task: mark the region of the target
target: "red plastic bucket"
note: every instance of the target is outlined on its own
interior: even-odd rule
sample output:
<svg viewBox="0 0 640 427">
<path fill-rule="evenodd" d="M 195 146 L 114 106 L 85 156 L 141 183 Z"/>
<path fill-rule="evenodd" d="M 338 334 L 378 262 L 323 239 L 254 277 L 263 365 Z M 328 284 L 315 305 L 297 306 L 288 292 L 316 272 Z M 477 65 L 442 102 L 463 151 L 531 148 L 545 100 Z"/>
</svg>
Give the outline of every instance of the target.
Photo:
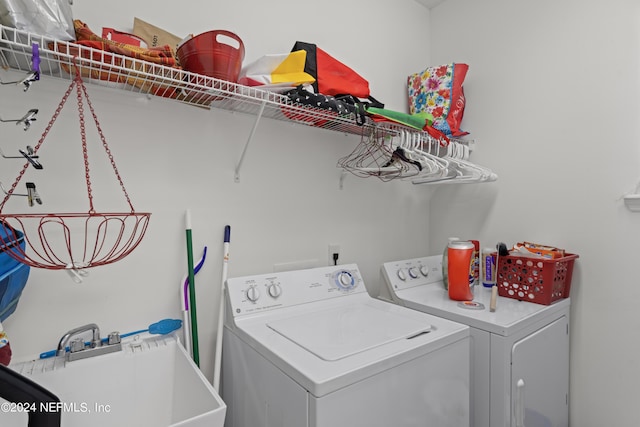
<svg viewBox="0 0 640 427">
<path fill-rule="evenodd" d="M 241 39 L 234 33 L 223 30 L 215 30 L 203 33 L 188 40 L 178 47 L 177 53 L 181 66 L 187 71 L 235 83 L 238 79 L 245 53 L 244 45 Z"/>
</svg>

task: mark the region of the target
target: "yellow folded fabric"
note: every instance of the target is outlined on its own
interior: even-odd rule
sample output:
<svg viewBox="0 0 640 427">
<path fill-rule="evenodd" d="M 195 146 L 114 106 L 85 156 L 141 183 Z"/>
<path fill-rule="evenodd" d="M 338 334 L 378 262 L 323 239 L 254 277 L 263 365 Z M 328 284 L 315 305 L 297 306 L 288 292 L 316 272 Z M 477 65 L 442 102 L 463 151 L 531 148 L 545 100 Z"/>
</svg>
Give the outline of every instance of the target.
<svg viewBox="0 0 640 427">
<path fill-rule="evenodd" d="M 315 82 L 315 78 L 303 70 L 306 62 L 306 51 L 302 50 L 283 54 L 271 54 L 265 55 L 244 67 L 241 71 L 238 83 L 250 86 L 256 86 L 272 84 L 289 83 L 294 87 L 302 84 Z"/>
<path fill-rule="evenodd" d="M 286 58 L 271 72 L 271 79 L 272 83 L 285 83 L 292 82 L 296 86 L 302 84 L 315 82 L 315 78 L 303 70 L 306 62 L 306 51 L 300 50 L 288 54 Z"/>
</svg>

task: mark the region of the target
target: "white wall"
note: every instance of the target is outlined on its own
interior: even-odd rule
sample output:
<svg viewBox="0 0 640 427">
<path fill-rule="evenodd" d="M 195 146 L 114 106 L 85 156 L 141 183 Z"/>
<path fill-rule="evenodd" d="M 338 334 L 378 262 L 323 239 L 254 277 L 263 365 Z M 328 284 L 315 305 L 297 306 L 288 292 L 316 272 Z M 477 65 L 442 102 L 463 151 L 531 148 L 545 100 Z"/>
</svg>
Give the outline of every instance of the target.
<svg viewBox="0 0 640 427">
<path fill-rule="evenodd" d="M 270 272 L 275 264 L 309 260 L 326 266 L 329 244 L 341 244 L 341 263 L 357 262 L 367 282 L 377 283 L 380 263 L 391 259 L 418 256 L 427 252 L 429 199 L 433 190 L 401 182 L 387 183 L 348 176 L 341 191 L 336 161 L 354 148 L 360 138 L 281 122 L 262 120 L 243 164 L 240 183 L 234 183 L 234 169 L 255 118 L 249 116 L 202 109 L 159 98 L 148 99 L 132 93 L 88 85 L 89 93 L 125 184 L 136 210 L 153 212 L 147 235 L 135 252 L 120 262 L 89 270 L 90 276 L 78 286 L 63 272 L 34 269 L 15 314 L 4 322 L 17 360 L 54 348 L 64 331 L 94 321 L 104 332 L 137 330 L 163 318 L 180 317 L 179 284 L 187 269 L 184 224 L 185 209 L 191 208 L 195 257 L 199 257 L 204 246 L 208 246 L 208 259 L 196 279 L 201 368 L 211 378 L 220 293 L 223 231 L 226 224 L 232 225 L 229 276 Z M 181 36 L 219 28 L 237 32 L 247 47 L 246 62 L 268 53 L 288 52 L 296 40 L 312 41 L 368 78 L 374 95 L 392 108 L 403 109 L 406 101 L 405 88 L 406 75 L 426 65 L 428 54 L 428 11 L 412 0 L 374 5 L 365 0 L 342 2 L 281 1 L 277 5 L 253 1 L 215 2 L 185 1 L 160 7 L 157 2 L 115 0 L 107 4 L 76 0 L 73 7 L 75 18 L 85 21 L 95 33 L 105 26 L 131 31 L 134 15 Z M 22 182 L 34 180 L 45 205 L 29 209 L 23 199 L 11 200 L 4 213 L 88 211 L 75 103 L 72 97 L 40 150 L 43 171 L 29 170 Z M 45 77 L 25 94 L 17 87 L 3 86 L 0 114 L 3 118 L 22 114 L 28 108 L 40 108 L 38 119 L 27 133 L 12 125 L 3 126 L 2 151 L 11 152 L 36 143 L 69 83 Z M 94 152 L 91 165 L 96 211 L 123 210 L 124 205 L 112 174 L 101 163 L 105 159 Z M 10 185 L 23 162 L 2 160 L 0 180 Z M 91 145 L 98 138 L 92 123 L 86 125 Z M 398 40 L 422 40 L 426 42 L 402 44 Z M 2 72 L 2 77 L 9 80 L 12 73 Z"/>
<path fill-rule="evenodd" d="M 525 240 L 561 246 L 579 255 L 572 287 L 570 416 L 572 427 L 637 426 L 638 343 L 637 334 L 640 323 L 636 302 L 640 295 L 637 273 L 640 215 L 626 210 L 620 196 L 633 190 L 640 177 L 638 102 L 640 83 L 640 3 L 631 0 L 593 1 L 576 0 L 527 2 L 507 0 L 449 0 L 431 11 L 432 62 L 460 61 L 471 65 L 465 87 L 468 103 L 463 124 L 479 143 L 472 159 L 495 170 L 501 178 L 493 184 L 439 188 L 430 202 L 430 250 L 439 250 L 448 235 L 476 236 L 488 244 Z"/>
<path fill-rule="evenodd" d="M 197 279 L 203 370 L 211 377 L 221 270 L 223 225 L 232 225 L 230 276 L 270 271 L 275 263 L 314 259 L 323 264 L 329 243 L 341 243 L 344 262 L 358 262 L 368 282 L 376 282 L 381 261 L 439 252 L 448 235 L 473 236 L 488 244 L 526 239 L 561 246 L 580 255 L 572 287 L 571 426 L 637 425 L 634 409 L 638 382 L 636 333 L 640 323 L 635 307 L 639 294 L 636 274 L 638 215 L 628 211 L 619 198 L 639 181 L 638 116 L 639 5 L 634 0 L 586 1 L 448 0 L 429 12 L 412 0 L 388 2 L 339 2 L 281 1 L 276 5 L 253 1 L 217 2 L 181 1 L 179 9 L 147 1 L 126 2 L 114 0 L 107 6 L 76 0 L 73 13 L 98 32 L 102 26 L 130 30 L 134 15 L 180 35 L 222 28 L 237 32 L 247 45 L 247 62 L 265 53 L 287 52 L 296 39 L 315 42 L 371 80 L 373 94 L 395 109 L 404 109 L 404 76 L 425 66 L 457 60 L 471 64 L 465 87 L 468 103 L 463 125 L 479 143 L 472 159 L 495 170 L 501 177 L 497 183 L 438 188 L 347 178 L 344 190 L 339 191 L 336 160 L 355 146 L 357 138 L 265 120 L 261 123 L 243 168 L 241 183 L 233 183 L 234 168 L 253 121 L 251 117 L 195 108 L 162 99 L 148 99 L 92 86 L 89 90 L 135 207 L 153 212 L 150 229 L 141 246 L 129 258 L 111 266 L 94 269 L 83 285 L 76 285 L 62 272 L 34 271 L 16 313 L 4 323 L 18 358 L 53 348 L 63 331 L 87 322 L 96 322 L 105 330 L 130 331 L 166 317 L 179 317 L 178 284 L 186 269 L 183 222 L 185 208 L 192 208 L 195 255 L 207 244 L 210 257 Z M 78 167 L 77 124 L 71 102 L 42 151 L 45 169 L 35 177 L 46 208 L 67 209 L 67 195 L 83 203 L 85 194 L 57 183 L 56 169 Z M 26 94 L 3 87 L 2 117 L 27 108 L 40 107 L 39 120 L 27 134 L 9 125 L 3 126 L 3 151 L 35 143 L 67 84 L 46 78 Z M 2 182 L 13 181 L 18 168 L 5 159 L 0 170 Z M 329 30 L 322 21 L 340 22 L 349 30 Z M 107 210 L 117 199 L 108 195 L 103 206 Z"/>
</svg>

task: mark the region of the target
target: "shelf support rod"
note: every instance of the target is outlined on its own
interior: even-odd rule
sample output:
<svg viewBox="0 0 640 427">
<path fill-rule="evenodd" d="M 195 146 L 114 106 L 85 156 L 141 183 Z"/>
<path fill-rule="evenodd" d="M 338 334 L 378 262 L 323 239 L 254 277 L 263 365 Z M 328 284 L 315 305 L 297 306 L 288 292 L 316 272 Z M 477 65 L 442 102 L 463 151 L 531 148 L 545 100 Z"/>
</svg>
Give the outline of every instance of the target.
<svg viewBox="0 0 640 427">
<path fill-rule="evenodd" d="M 243 150 L 240 158 L 236 166 L 235 173 L 235 177 L 234 179 L 236 183 L 240 182 L 240 170 L 247 151 L 249 145 L 252 140 L 264 111 L 265 107 L 267 101 L 265 99 L 261 104 L 260 108 L 257 114 L 255 121 Z"/>
<path fill-rule="evenodd" d="M 344 181 L 348 173 L 343 170 L 341 173 L 339 181 L 339 189 L 342 190 L 344 189 Z"/>
</svg>

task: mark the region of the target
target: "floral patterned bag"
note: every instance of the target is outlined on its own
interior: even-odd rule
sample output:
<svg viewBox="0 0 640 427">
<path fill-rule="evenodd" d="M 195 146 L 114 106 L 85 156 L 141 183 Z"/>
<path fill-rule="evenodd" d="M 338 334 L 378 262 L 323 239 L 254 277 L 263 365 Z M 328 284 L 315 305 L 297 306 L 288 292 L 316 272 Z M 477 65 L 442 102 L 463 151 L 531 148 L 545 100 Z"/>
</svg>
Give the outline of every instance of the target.
<svg viewBox="0 0 640 427">
<path fill-rule="evenodd" d="M 468 134 L 459 128 L 462 120 L 465 106 L 465 99 L 462 87 L 469 65 L 461 63 L 451 63 L 444 65 L 426 68 L 422 71 L 408 76 L 409 109 L 411 114 L 426 112 L 434 117 L 433 127 L 448 136 L 462 136 Z"/>
</svg>

